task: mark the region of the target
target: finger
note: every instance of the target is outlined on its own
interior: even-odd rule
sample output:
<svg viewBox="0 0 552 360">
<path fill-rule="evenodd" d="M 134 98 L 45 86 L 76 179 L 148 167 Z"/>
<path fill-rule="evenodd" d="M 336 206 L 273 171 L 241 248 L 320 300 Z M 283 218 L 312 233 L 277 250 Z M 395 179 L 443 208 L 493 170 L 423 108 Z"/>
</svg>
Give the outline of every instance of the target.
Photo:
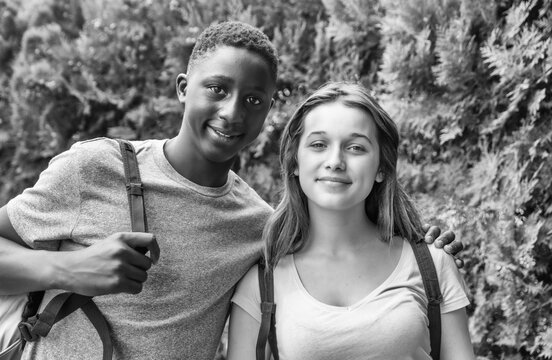
<svg viewBox="0 0 552 360">
<path fill-rule="evenodd" d="M 125 255 L 125 261 L 132 266 L 142 270 L 142 271 L 146 271 L 150 269 L 153 263 L 150 257 L 146 256 L 140 252 L 134 250 L 134 249 L 130 248 L 131 253 Z M 142 248 L 145 249 L 147 248 Z"/>
<path fill-rule="evenodd" d="M 439 236 L 440 232 L 441 232 L 439 227 L 435 226 L 431 226 L 427 232 L 426 233 L 424 238 L 425 242 L 429 244 L 433 243 L 435 239 Z"/>
<path fill-rule="evenodd" d="M 437 240 L 441 241 L 443 245 L 446 245 L 452 243 L 455 239 L 455 235 L 453 231 L 449 230 L 447 230 L 438 237 Z"/>
<path fill-rule="evenodd" d="M 143 288 L 143 282 L 133 281 L 135 280 L 130 279 L 126 279 L 125 283 L 125 287 L 123 291 L 122 292 L 133 294 L 137 294 L 141 292 Z"/>
<path fill-rule="evenodd" d="M 129 279 L 138 282 L 142 283 L 146 281 L 148 277 L 147 272 L 141 268 L 136 267 L 131 265 L 127 265 L 124 269 L 123 271 L 125 276 Z"/>
<path fill-rule="evenodd" d="M 444 251 L 454 256 L 455 255 L 459 253 L 459 252 L 463 250 L 463 246 L 462 242 L 458 241 L 453 241 L 453 242 L 449 244 L 444 246 Z"/>
<path fill-rule="evenodd" d="M 422 229 L 425 233 L 426 232 L 429 230 L 430 226 L 428 223 L 426 223 L 422 225 Z"/>
<path fill-rule="evenodd" d="M 457 268 L 459 268 L 460 269 L 464 267 L 464 261 L 462 259 L 456 258 L 455 257 L 455 261 Z"/>
<path fill-rule="evenodd" d="M 131 232 L 129 233 L 122 233 L 120 238 L 124 243 L 142 253 L 141 248 L 147 249 L 150 253 L 150 257 L 154 264 L 157 263 L 160 255 L 160 249 L 156 239 L 154 235 L 149 233 L 135 232 Z"/>
</svg>

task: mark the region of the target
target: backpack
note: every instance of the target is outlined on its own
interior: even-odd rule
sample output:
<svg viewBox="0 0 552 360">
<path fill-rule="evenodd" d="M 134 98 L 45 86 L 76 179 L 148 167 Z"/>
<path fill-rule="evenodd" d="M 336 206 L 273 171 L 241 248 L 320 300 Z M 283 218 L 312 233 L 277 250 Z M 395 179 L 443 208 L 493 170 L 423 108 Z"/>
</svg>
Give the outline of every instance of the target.
<svg viewBox="0 0 552 360">
<path fill-rule="evenodd" d="M 103 360 L 111 360 L 113 351 L 109 326 L 105 318 L 93 301 L 92 297 L 69 292 L 66 292 L 56 295 L 47 305 L 39 315 L 38 310 L 44 295 L 44 290 L 23 295 L 0 296 L 0 319 L 2 323 L 0 327 L 0 345 L 6 342 L 6 347 L 0 348 L 0 360 L 20 360 L 26 342 L 36 341 L 40 337 L 47 336 L 52 326 L 59 321 L 78 309 L 82 310 L 94 326 L 100 337 L 103 347 Z M 132 231 L 147 232 L 147 225 L 143 197 L 143 187 L 141 181 L 135 152 L 131 143 L 124 140 L 118 140 L 123 160 L 131 218 Z M 144 253 L 146 249 L 137 249 Z"/>
<path fill-rule="evenodd" d="M 442 298 L 435 266 L 427 245 L 423 240 L 419 240 L 411 244 L 420 270 L 424 287 L 428 301 L 427 314 L 429 322 L 430 344 L 431 350 L 430 355 L 433 360 L 439 360 L 440 356 L 441 334 L 441 326 L 440 305 Z M 273 272 L 267 268 L 264 259 L 261 259 L 258 265 L 258 275 L 261 298 L 261 310 L 262 318 L 256 345 L 256 360 L 265 360 L 265 352 L 267 341 L 274 360 L 279 360 L 276 335 L 275 320 L 276 304 L 274 303 Z"/>
</svg>

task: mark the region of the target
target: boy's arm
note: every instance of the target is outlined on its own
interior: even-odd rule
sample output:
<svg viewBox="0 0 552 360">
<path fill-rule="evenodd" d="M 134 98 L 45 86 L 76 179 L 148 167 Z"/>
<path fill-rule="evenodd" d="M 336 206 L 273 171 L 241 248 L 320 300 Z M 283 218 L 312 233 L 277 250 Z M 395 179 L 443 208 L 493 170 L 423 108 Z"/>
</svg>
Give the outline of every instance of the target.
<svg viewBox="0 0 552 360">
<path fill-rule="evenodd" d="M 423 229 L 426 233 L 424 239 L 426 243 L 430 244 L 435 242 L 435 248 L 441 248 L 450 255 L 454 257 L 457 268 L 462 268 L 464 265 L 464 261 L 455 256 L 463 250 L 463 243 L 459 240 L 455 240 L 455 236 L 454 232 L 450 231 L 446 231 L 441 234 L 440 228 L 436 226 L 431 226 L 428 224 L 424 224 Z"/>
<path fill-rule="evenodd" d="M 159 256 L 159 248 L 154 235 L 148 233 L 126 232 L 113 234 L 104 240 L 84 249 L 75 251 L 47 251 L 30 249 L 16 232 L 9 219 L 5 205 L 0 211 L 0 295 L 16 294 L 49 289 L 60 289 L 90 296 L 124 292 L 129 293 L 139 293 L 142 289 L 143 282 L 147 279 L 147 271 Z M 139 252 L 135 248 L 146 248 L 150 251 L 151 259 Z"/>
</svg>

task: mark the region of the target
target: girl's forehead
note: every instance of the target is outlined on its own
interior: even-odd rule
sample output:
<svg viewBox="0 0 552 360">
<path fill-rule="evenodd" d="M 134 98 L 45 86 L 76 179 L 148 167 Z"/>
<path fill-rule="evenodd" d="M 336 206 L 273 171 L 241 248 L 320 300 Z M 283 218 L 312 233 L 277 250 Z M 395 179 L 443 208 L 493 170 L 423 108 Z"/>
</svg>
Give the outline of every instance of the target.
<svg viewBox="0 0 552 360">
<path fill-rule="evenodd" d="M 332 102 L 319 105 L 310 110 L 305 116 L 303 120 L 303 136 L 307 136 L 312 133 L 319 133 L 341 135 L 352 133 L 360 133 L 369 136 L 376 137 L 377 128 L 375 122 L 372 117 L 367 111 L 357 107 L 347 105 L 340 102 Z"/>
</svg>

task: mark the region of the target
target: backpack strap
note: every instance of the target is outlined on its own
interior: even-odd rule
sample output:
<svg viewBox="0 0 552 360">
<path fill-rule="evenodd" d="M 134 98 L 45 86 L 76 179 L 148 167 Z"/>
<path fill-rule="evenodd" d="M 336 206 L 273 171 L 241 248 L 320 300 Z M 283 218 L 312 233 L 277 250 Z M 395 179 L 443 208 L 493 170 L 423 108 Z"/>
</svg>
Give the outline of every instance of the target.
<svg viewBox="0 0 552 360">
<path fill-rule="evenodd" d="M 103 350 L 103 360 L 112 360 L 113 347 L 109 331 L 109 326 L 106 320 L 91 297 L 69 292 L 65 292 L 55 296 L 46 306 L 42 312 L 19 323 L 18 327 L 22 338 L 26 342 L 37 341 L 39 337 L 46 337 L 54 324 L 58 322 L 70 314 L 78 309 L 82 309 L 97 331 L 102 342 Z"/>
<path fill-rule="evenodd" d="M 143 186 L 140 175 L 135 150 L 133 146 L 129 141 L 118 139 L 124 167 L 127 191 L 131 217 L 131 227 L 133 232 L 147 232 L 147 222 L 144 203 L 143 192 Z"/>
<path fill-rule="evenodd" d="M 57 295 L 49 302 L 41 313 L 37 314 L 38 307 L 45 292 L 34 292 L 29 294 L 29 300 L 23 314 L 23 320 L 18 327 L 24 342 L 36 341 L 40 337 L 46 337 L 54 324 L 61 320 L 78 309 L 81 309 L 91 322 L 97 331 L 102 342 L 103 350 L 103 360 L 112 360 L 113 346 L 107 321 L 91 297 L 69 292 L 65 292 Z M 138 165 L 134 148 L 131 143 L 125 140 L 118 140 L 124 165 L 125 178 L 130 210 L 132 231 L 147 232 L 147 225 L 143 197 L 143 187 L 140 177 Z M 139 251 L 146 253 L 146 248 L 140 248 Z M 36 315 L 30 317 L 34 312 Z"/>
<path fill-rule="evenodd" d="M 276 305 L 274 302 L 273 274 L 274 273 L 267 268 L 263 257 L 258 264 L 258 276 L 261 299 L 261 311 L 262 315 L 260 328 L 256 346 L 256 360 L 265 360 L 265 353 L 267 340 L 270 346 L 270 350 L 273 356 L 274 360 L 279 360 L 276 335 L 275 320 Z"/>
<path fill-rule="evenodd" d="M 427 244 L 421 239 L 412 243 L 413 250 L 422 278 L 423 284 L 428 300 L 428 304 L 427 313 L 429 321 L 430 343 L 431 350 L 430 355 L 433 360 L 440 360 L 441 332 L 441 320 L 440 305 L 442 298 L 436 269 Z M 273 278 L 273 272 L 268 270 L 266 267 L 264 259 L 261 259 L 258 265 L 258 275 L 261 298 L 261 307 L 262 315 L 261 324 L 257 341 L 256 352 L 256 360 L 265 360 L 265 351 L 267 340 L 268 340 L 272 354 L 275 360 L 279 359 L 276 337 L 275 320 L 276 305 L 274 301 Z"/>
<path fill-rule="evenodd" d="M 440 360 L 441 332 L 441 319 L 440 304 L 443 298 L 440 290 L 438 278 L 434 263 L 426 243 L 421 239 L 412 243 L 412 247 L 420 270 L 424 287 L 428 301 L 428 305 L 427 314 L 429 322 L 430 342 L 431 351 L 430 355 L 433 360 Z"/>
</svg>

